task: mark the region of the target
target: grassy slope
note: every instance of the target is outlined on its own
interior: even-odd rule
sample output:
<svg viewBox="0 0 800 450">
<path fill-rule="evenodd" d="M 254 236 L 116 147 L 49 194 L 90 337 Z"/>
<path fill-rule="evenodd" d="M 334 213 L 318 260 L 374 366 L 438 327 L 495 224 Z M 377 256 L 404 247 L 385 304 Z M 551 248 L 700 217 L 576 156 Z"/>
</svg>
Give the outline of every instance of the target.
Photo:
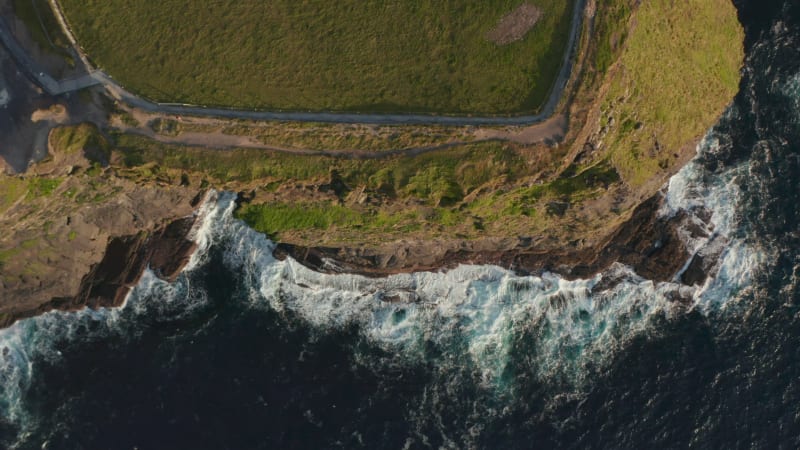
<svg viewBox="0 0 800 450">
<path fill-rule="evenodd" d="M 344 124 L 304 122 L 270 122 L 241 120 L 209 123 L 191 122 L 192 118 L 183 117 L 182 121 L 158 118 L 147 121 L 147 126 L 157 134 L 164 136 L 179 136 L 184 133 L 214 133 L 219 132 L 226 135 L 251 137 L 264 144 L 276 148 L 326 151 L 331 150 L 351 150 L 382 151 L 408 148 L 431 147 L 455 142 L 468 142 L 475 139 L 474 127 L 462 127 L 427 125 L 408 125 L 404 126 L 390 125 Z M 130 121 L 133 116 L 117 113 L 111 121 L 127 126 L 137 126 L 141 124 Z"/>
<path fill-rule="evenodd" d="M 614 165 L 626 181 L 633 186 L 644 185 L 653 174 L 670 165 L 671 154 L 703 134 L 731 101 L 738 89 L 739 71 L 743 57 L 743 33 L 730 0 L 648 0 L 641 3 L 634 16 L 633 26 L 602 107 L 602 125 L 612 124 L 603 139 Z"/>
<path fill-rule="evenodd" d="M 60 127 L 53 129 L 49 137 L 50 145 L 57 149 L 60 155 L 73 155 L 79 153 L 92 162 L 101 163 L 107 163 L 110 156 L 111 149 L 109 144 L 104 137 L 100 134 L 98 128 L 94 125 L 85 123 L 73 126 Z"/>
<path fill-rule="evenodd" d="M 451 193 L 449 186 L 455 185 L 456 199 L 463 197 L 480 185 L 500 177 L 515 177 L 525 172 L 525 163 L 510 146 L 496 142 L 471 144 L 433 152 L 414 157 L 398 157 L 376 160 L 365 160 L 288 154 L 250 149 L 224 151 L 164 145 L 133 135 L 118 136 L 117 146 L 127 167 L 142 167 L 154 163 L 161 169 L 174 169 L 203 175 L 215 185 L 238 184 L 300 181 L 321 182 L 329 179 L 332 171 L 336 171 L 341 179 L 353 189 L 362 185 L 372 190 L 403 195 L 408 194 L 423 202 L 434 204 Z"/>
<path fill-rule="evenodd" d="M 613 168 L 604 163 L 575 167 L 566 175 L 529 187 L 537 172 L 557 165 L 558 154 L 525 156 L 525 149 L 497 142 L 467 144 L 414 157 L 395 157 L 378 160 L 362 160 L 321 156 L 303 156 L 248 149 L 225 151 L 165 145 L 132 135 L 117 136 L 117 162 L 121 176 L 143 181 L 153 180 L 173 184 L 184 181 L 196 185 L 257 192 L 258 198 L 242 207 L 237 214 L 256 229 L 274 237 L 290 240 L 312 238 L 329 242 L 375 242 L 412 235 L 423 238 L 440 236 L 472 238 L 487 234 L 502 237 L 543 231 L 554 222 L 553 202 L 583 201 L 601 196 L 620 179 Z"/>
<path fill-rule="evenodd" d="M 542 19 L 522 42 L 499 47 L 484 38 L 502 16 L 520 4 L 520 0 L 490 0 L 478 2 L 461 0 L 411 0 L 384 2 L 309 0 L 238 1 L 226 0 L 199 3 L 186 0 L 167 0 L 160 2 L 130 2 L 122 0 L 60 0 L 78 39 L 95 62 L 132 90 L 158 100 L 205 104 L 280 109 L 502 113 L 535 109 L 542 104 L 559 69 L 568 34 L 573 0 L 529 0 L 545 11 Z"/>
</svg>

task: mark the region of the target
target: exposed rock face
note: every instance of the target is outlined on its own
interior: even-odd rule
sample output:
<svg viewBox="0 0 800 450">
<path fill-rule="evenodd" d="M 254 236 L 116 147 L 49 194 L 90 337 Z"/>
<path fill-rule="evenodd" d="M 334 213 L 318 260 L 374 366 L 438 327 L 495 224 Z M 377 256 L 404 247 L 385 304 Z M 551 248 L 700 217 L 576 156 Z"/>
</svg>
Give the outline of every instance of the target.
<svg viewBox="0 0 800 450">
<path fill-rule="evenodd" d="M 594 247 L 558 250 L 539 249 L 532 238 L 519 239 L 512 245 L 494 242 L 484 245 L 435 246 L 427 242 L 392 244 L 390 252 L 368 249 L 320 247 L 305 247 L 282 243 L 277 245 L 274 254 L 279 258 L 291 257 L 312 269 L 328 273 L 356 273 L 368 276 L 382 276 L 405 272 L 448 269 L 460 264 L 491 264 L 509 268 L 520 274 L 539 274 L 545 271 L 554 271 L 567 278 L 585 278 L 608 269 L 617 262 L 630 266 L 637 274 L 655 281 L 679 281 L 687 285 L 702 284 L 715 269 L 714 265 L 725 243 L 712 240 L 696 254 L 690 253 L 685 243 L 687 239 L 707 238 L 711 231 L 704 226 L 702 215 L 689 217 L 685 213 L 664 217 L 659 214 L 663 199 L 660 192 L 636 208 L 629 219 L 607 238 Z M 188 238 L 196 220 L 193 215 L 173 221 L 151 233 L 143 232 L 109 239 L 103 258 L 81 280 L 79 291 L 75 296 L 57 298 L 33 308 L 20 310 L 0 315 L 0 327 L 8 326 L 18 319 L 32 316 L 51 310 L 75 310 L 87 306 L 91 308 L 120 306 L 128 293 L 148 267 L 160 278 L 171 281 L 175 279 L 188 262 L 197 245 Z M 385 301 L 403 301 L 403 298 L 390 298 Z"/>
<path fill-rule="evenodd" d="M 93 266 L 81 281 L 79 291 L 75 296 L 56 298 L 33 309 L 17 311 L 0 315 L 0 327 L 5 327 L 22 318 L 29 317 L 51 310 L 76 310 L 87 306 L 92 308 L 121 306 L 131 288 L 136 285 L 147 267 L 162 279 L 173 281 L 189 261 L 196 247 L 196 243 L 190 240 L 188 236 L 195 222 L 195 217 L 191 216 L 173 221 L 152 233 L 141 232 L 137 234 L 111 238 L 101 261 Z"/>
<path fill-rule="evenodd" d="M 121 305 L 130 289 L 138 282 L 145 269 L 149 267 L 160 277 L 166 280 L 173 281 L 188 262 L 196 247 L 195 243 L 186 238 L 194 223 L 194 217 L 175 220 L 152 235 L 141 233 L 137 235 L 111 238 L 102 261 L 94 266 L 90 272 L 82 279 L 80 291 L 74 298 L 75 305 L 79 307 L 84 305 L 94 308 L 102 306 L 117 306 Z"/>
<path fill-rule="evenodd" d="M 558 251 L 539 249 L 528 240 L 522 239 L 516 245 L 503 250 L 482 251 L 474 249 L 459 249 L 422 246 L 417 250 L 408 251 L 415 246 L 398 247 L 398 252 L 390 255 L 368 250 L 320 247 L 313 248 L 282 244 L 276 247 L 274 254 L 280 259 L 290 256 L 310 268 L 325 272 L 352 272 L 370 276 L 383 276 L 394 273 L 451 268 L 459 264 L 493 264 L 511 269 L 521 274 L 541 273 L 545 271 L 553 271 L 570 278 L 588 277 L 607 269 L 616 262 L 630 266 L 641 276 L 657 281 L 672 281 L 692 257 L 679 234 L 686 224 L 686 216 L 681 214 L 671 217 L 660 217 L 658 213 L 662 200 L 661 194 L 657 194 L 635 209 L 630 219 L 623 224 L 600 245 L 586 249 Z M 687 284 L 702 283 L 711 268 L 698 263 L 692 265 L 691 274 L 687 273 L 683 281 Z M 427 247 L 428 253 L 421 255 Z"/>
</svg>

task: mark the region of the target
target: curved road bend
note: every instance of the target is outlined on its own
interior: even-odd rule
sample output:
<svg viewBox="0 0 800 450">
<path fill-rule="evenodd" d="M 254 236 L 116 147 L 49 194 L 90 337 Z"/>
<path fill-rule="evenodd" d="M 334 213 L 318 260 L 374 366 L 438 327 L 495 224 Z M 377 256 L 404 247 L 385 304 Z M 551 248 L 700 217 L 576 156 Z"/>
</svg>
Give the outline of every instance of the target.
<svg viewBox="0 0 800 450">
<path fill-rule="evenodd" d="M 583 24 L 583 12 L 585 8 L 586 0 L 575 0 L 569 39 L 563 59 L 562 66 L 548 99 L 540 113 L 533 115 L 506 117 L 443 116 L 423 114 L 373 114 L 318 112 L 278 112 L 251 110 L 243 110 L 176 104 L 155 103 L 127 91 L 109 76 L 100 70 L 96 70 L 78 80 L 67 80 L 59 82 L 36 68 L 36 64 L 19 46 L 10 34 L 4 21 L 0 19 L 0 38 L 21 66 L 25 68 L 32 80 L 54 95 L 101 83 L 122 101 L 133 107 L 153 113 L 194 116 L 205 116 L 235 119 L 264 120 L 392 125 L 451 125 L 458 126 L 481 125 L 513 126 L 537 124 L 550 118 L 555 111 L 572 72 L 573 60 L 580 30 Z M 56 13 L 62 26 L 66 24 L 61 9 L 57 7 Z M 67 27 L 65 32 L 73 43 L 76 41 Z M 79 47 L 75 49 L 85 59 Z"/>
</svg>

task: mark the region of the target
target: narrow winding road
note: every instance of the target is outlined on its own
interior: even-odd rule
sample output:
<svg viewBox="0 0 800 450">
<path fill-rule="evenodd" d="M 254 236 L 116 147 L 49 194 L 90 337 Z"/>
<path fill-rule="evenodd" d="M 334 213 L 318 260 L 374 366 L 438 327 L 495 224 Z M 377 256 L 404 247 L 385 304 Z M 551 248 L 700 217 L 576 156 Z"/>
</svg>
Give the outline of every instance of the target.
<svg viewBox="0 0 800 450">
<path fill-rule="evenodd" d="M 282 112 L 220 108 L 191 105 L 156 103 L 129 92 L 103 71 L 94 69 L 82 77 L 58 81 L 46 73 L 17 43 L 4 20 L 0 19 L 0 40 L 32 80 L 51 95 L 57 95 L 101 84 L 114 96 L 131 106 L 151 113 L 235 119 L 367 124 L 386 125 L 443 125 L 466 126 L 474 125 L 521 126 L 537 124 L 550 118 L 554 113 L 570 78 L 579 35 L 583 23 L 586 0 L 575 0 L 569 39 L 563 59 L 562 66 L 548 99 L 540 113 L 533 115 L 502 117 L 448 116 L 421 114 L 377 114 L 314 112 Z M 90 67 L 71 31 L 56 0 L 50 0 L 58 20 L 82 60 Z"/>
</svg>

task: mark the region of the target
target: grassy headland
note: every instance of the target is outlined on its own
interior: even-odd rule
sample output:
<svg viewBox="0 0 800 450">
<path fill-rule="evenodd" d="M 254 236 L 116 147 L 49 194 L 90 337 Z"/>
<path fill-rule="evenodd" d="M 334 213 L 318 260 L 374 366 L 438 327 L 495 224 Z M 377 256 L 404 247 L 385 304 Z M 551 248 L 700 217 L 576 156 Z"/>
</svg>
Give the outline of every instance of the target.
<svg viewBox="0 0 800 450">
<path fill-rule="evenodd" d="M 106 175 L 148 186 L 181 186 L 199 190 L 209 187 L 241 191 L 246 200 L 236 214 L 255 228 L 279 239 L 299 243 L 373 243 L 402 238 L 457 238 L 546 236 L 554 243 L 570 242 L 619 222 L 641 197 L 649 196 L 680 165 L 675 153 L 695 142 L 734 96 L 741 53 L 741 33 L 733 7 L 725 0 L 686 0 L 680 4 L 664 0 L 651 0 L 636 7 L 631 0 L 620 0 L 596 6 L 599 24 L 584 51 L 588 65 L 581 83 L 594 93 L 574 100 L 592 110 L 582 127 L 574 127 L 583 137 L 558 147 L 527 146 L 495 141 L 469 141 L 416 155 L 342 153 L 337 156 L 248 149 L 222 150 L 160 143 L 139 135 L 113 132 L 109 143 L 96 128 L 85 125 L 56 129 L 49 139 L 57 156 L 81 153 L 94 164 L 86 169 L 86 177 L 96 177 L 101 163 L 112 165 Z M 361 128 L 345 129 L 340 126 L 274 124 L 267 127 L 253 123 L 235 121 L 227 132 L 259 136 L 268 145 L 316 148 L 313 141 L 328 150 L 376 147 L 373 141 L 353 141 L 353 136 L 370 135 L 375 142 L 398 139 L 405 145 L 416 146 L 450 141 L 446 128 L 430 128 L 430 135 L 416 136 L 406 127 Z M 69 193 L 59 179 L 49 182 L 11 181 L 0 206 L 7 208 L 20 196 L 48 197 L 54 190 Z M 160 133 L 201 132 L 204 125 L 198 121 L 196 130 L 184 130 L 163 121 L 152 125 Z M 104 194 L 78 196 L 80 201 L 102 202 Z M 464 128 L 453 128 L 449 136 L 463 135 Z"/>
<path fill-rule="evenodd" d="M 737 92 L 743 55 L 743 32 L 730 0 L 649 0 L 641 3 L 635 13 L 624 49 L 611 77 L 608 92 L 601 105 L 600 144 L 611 156 L 613 163 L 622 176 L 634 187 L 646 184 L 653 174 L 671 166 L 673 155 L 706 131 Z"/>
<path fill-rule="evenodd" d="M 562 240 L 580 237 L 583 231 L 606 227 L 635 206 L 636 199 L 648 197 L 693 153 L 693 146 L 735 95 L 744 39 L 733 6 L 726 0 L 652 0 L 638 4 L 630 0 L 619 0 L 597 5 L 596 26 L 588 45 L 583 87 L 594 93 L 576 99 L 576 104 L 589 102 L 592 110 L 580 132 L 585 137 L 560 148 L 528 147 L 498 142 L 473 142 L 412 157 L 393 156 L 376 159 L 301 155 L 250 149 L 224 151 L 167 145 L 130 135 L 120 135 L 116 141 L 124 176 L 173 183 L 181 181 L 246 191 L 249 199 L 237 214 L 258 230 L 289 241 L 374 242 L 392 238 L 450 236 L 469 238 L 484 236 L 548 235 Z M 278 131 L 264 135 L 264 142 L 282 142 Z M 244 126 L 237 133 L 257 132 Z"/>
<path fill-rule="evenodd" d="M 103 253 L 108 237 L 140 233 L 167 219 L 190 214 L 198 193 L 210 187 L 240 192 L 242 201 L 235 214 L 254 228 L 284 242 L 301 245 L 409 249 L 414 244 L 458 251 L 471 246 L 478 251 L 533 245 L 537 251 L 593 248 L 623 221 L 638 203 L 650 196 L 693 154 L 693 143 L 710 127 L 735 94 L 744 35 L 736 22 L 736 12 L 729 0 L 613 0 L 595 3 L 594 27 L 581 35 L 578 69 L 565 104 L 571 127 L 563 144 L 524 146 L 490 139 L 497 130 L 437 127 L 379 127 L 234 121 L 147 116 L 135 111 L 117 111 L 110 128 L 82 125 L 54 129 L 49 136 L 50 155 L 21 176 L 0 176 L 0 225 L 10 231 L 0 238 L 0 296 L 24 298 L 34 309 L 42 301 L 76 291 L 78 281 Z M 232 59 L 196 60 L 196 47 L 175 50 L 176 42 L 167 41 L 163 30 L 151 41 L 139 22 L 121 19 L 156 7 L 112 2 L 63 0 L 82 11 L 113 9 L 84 24 L 91 34 L 115 25 L 118 39 L 105 42 L 107 54 L 161 79 L 173 100 L 206 82 L 198 93 L 242 104 L 272 97 L 267 87 L 237 82 L 213 86 L 236 70 Z M 186 135 L 203 138 L 212 133 L 246 136 L 272 148 L 294 149 L 295 153 L 247 148 L 224 150 L 175 144 Z M 210 71 L 206 79 L 176 78 L 166 63 L 176 51 L 187 58 L 169 61 Z M 177 20 L 176 1 L 170 0 L 156 8 L 175 22 L 176 32 L 187 33 L 188 20 Z M 445 144 L 442 148 L 408 157 L 384 150 Z M 228 3 L 232 11 L 263 6 L 255 2 L 211 2 L 209 10 Z M 230 47 L 235 30 L 224 30 L 214 43 Z M 524 41 L 497 50 L 511 54 L 528 44 Z M 137 47 L 132 40 L 142 38 L 150 47 Z M 521 68 L 509 59 L 501 69 Z M 171 138 L 171 145 L 144 137 Z M 343 90 L 322 99 L 333 102 Z M 245 21 L 266 19 L 239 15 Z M 297 150 L 324 149 L 326 154 Z M 208 44 L 210 38 L 201 36 L 199 43 Z M 209 143 L 199 138 L 185 143 Z M 308 100 L 300 94 L 292 101 Z"/>
<path fill-rule="evenodd" d="M 130 2 L 122 0 L 59 0 L 72 28 L 93 61 L 131 90 L 158 101 L 285 110 L 382 111 L 500 114 L 535 110 L 545 101 L 559 69 L 568 39 L 574 1 L 558 0 L 527 0 L 542 11 L 541 19 L 521 41 L 500 46 L 486 38 L 502 17 L 520 5 L 520 0 L 489 0 L 478 2 L 459 0 L 409 0 L 389 2 L 368 2 L 356 0 L 295 2 L 291 0 L 194 2 L 185 0 L 167 0 L 159 2 Z"/>
</svg>

